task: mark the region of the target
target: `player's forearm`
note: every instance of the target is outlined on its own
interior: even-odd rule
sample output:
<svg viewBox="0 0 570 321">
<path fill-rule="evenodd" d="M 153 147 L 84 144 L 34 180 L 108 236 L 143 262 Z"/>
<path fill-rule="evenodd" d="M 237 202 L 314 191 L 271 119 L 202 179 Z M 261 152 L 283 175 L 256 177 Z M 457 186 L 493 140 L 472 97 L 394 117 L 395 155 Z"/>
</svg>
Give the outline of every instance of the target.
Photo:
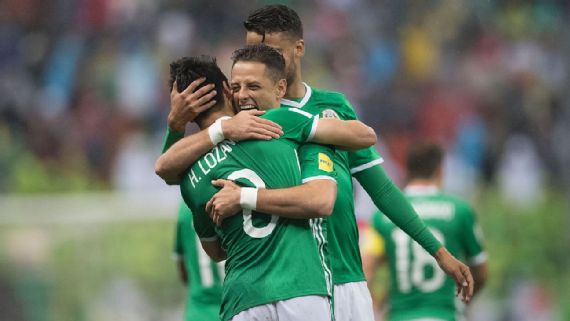
<svg viewBox="0 0 570 321">
<path fill-rule="evenodd" d="M 204 154 L 214 147 L 207 130 L 202 130 L 202 131 L 184 138 L 174 144 L 160 156 L 155 165 L 155 172 L 158 175 L 168 183 L 173 184 L 179 183 L 180 179 L 184 172 L 186 170 Z"/>
<path fill-rule="evenodd" d="M 328 217 L 332 212 L 336 198 L 337 187 L 335 182 L 326 180 L 321 180 L 317 181 L 312 181 L 295 187 L 283 189 L 258 189 L 256 210 L 262 212 L 269 213 L 283 217 L 298 219 L 304 219 Z"/>
<path fill-rule="evenodd" d="M 377 141 L 377 137 L 375 132 L 372 128 L 357 120 L 349 120 L 343 122 L 344 125 L 342 131 L 346 132 L 346 142 L 340 147 L 349 150 L 356 150 L 369 147 L 374 145 Z"/>
<path fill-rule="evenodd" d="M 378 209 L 384 213 L 391 221 L 405 232 L 431 254 L 434 255 L 438 249 L 443 245 L 434 237 L 425 224 L 419 217 L 409 202 L 386 174 L 381 166 L 373 166 L 354 175 L 369 195 Z"/>
<path fill-rule="evenodd" d="M 184 138 L 184 131 L 180 131 L 174 130 L 169 126 L 168 125 L 164 138 L 161 152 L 164 153 L 174 144 L 178 141 Z"/>
<path fill-rule="evenodd" d="M 372 146 L 376 143 L 377 138 L 373 129 L 361 122 L 356 120 L 350 120 L 344 121 L 336 119 L 320 119 L 315 135 L 312 141 L 321 144 L 334 145 L 342 149 L 349 150 L 356 150 Z"/>
</svg>

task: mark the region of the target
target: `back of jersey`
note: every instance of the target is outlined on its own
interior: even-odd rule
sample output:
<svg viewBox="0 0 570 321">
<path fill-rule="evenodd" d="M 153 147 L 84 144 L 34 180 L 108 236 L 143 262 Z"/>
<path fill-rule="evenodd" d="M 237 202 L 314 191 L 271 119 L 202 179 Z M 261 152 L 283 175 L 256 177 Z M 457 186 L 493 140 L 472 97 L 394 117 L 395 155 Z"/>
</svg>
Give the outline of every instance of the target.
<svg viewBox="0 0 570 321">
<path fill-rule="evenodd" d="M 463 316 L 464 305 L 455 296 L 455 284 L 452 278 L 447 276 L 444 271 L 440 269 L 435 259 L 405 233 L 380 213 L 376 213 L 373 218 L 373 225 L 380 233 L 384 239 L 390 272 L 389 311 L 389 320 L 393 321 L 408 320 L 419 318 L 433 318 L 439 320 L 461 320 Z M 418 214 L 435 236 L 452 254 L 462 260 L 476 260 L 482 253 L 481 239 L 478 235 L 474 213 L 466 202 L 441 193 L 435 187 L 431 188 L 406 188 L 406 194 Z"/>
<path fill-rule="evenodd" d="M 236 314 L 248 308 L 280 300 L 307 295 L 327 295 L 324 273 L 316 242 L 308 220 L 292 220 L 245 209 L 240 213 L 225 220 L 220 228 L 215 228 L 204 209 L 207 202 L 218 190 L 211 185 L 211 180 L 221 178 L 229 179 L 244 187 L 271 188 L 284 188 L 301 184 L 299 164 L 295 148 L 297 144 L 286 138 L 268 141 L 249 141 L 237 143 L 223 142 L 193 165 L 181 186 L 183 196 L 193 211 L 196 231 L 202 239 L 219 237 L 228 255 L 226 262 L 226 276 L 224 283 L 222 309 L 222 320 L 227 320 Z"/>
</svg>

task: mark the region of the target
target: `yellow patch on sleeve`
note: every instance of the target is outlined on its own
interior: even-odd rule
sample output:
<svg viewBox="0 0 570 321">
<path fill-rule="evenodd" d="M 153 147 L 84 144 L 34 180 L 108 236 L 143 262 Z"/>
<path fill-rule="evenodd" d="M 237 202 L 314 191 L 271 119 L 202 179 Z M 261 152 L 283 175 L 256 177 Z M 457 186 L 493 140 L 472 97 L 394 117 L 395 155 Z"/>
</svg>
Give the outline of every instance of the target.
<svg viewBox="0 0 570 321">
<path fill-rule="evenodd" d="M 318 156 L 318 166 L 319 170 L 322 170 L 328 172 L 332 172 L 334 167 L 334 163 L 333 162 L 329 157 L 329 156 L 323 153 L 319 153 Z"/>
</svg>

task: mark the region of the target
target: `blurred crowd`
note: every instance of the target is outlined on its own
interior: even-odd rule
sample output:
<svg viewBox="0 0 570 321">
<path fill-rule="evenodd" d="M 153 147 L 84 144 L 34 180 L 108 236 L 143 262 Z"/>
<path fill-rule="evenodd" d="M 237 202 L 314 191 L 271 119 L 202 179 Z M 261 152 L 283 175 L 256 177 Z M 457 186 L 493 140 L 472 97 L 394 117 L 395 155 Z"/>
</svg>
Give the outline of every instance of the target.
<svg viewBox="0 0 570 321">
<path fill-rule="evenodd" d="M 449 152 L 448 167 L 455 175 L 447 183 L 456 191 L 467 192 L 480 182 L 494 182 L 516 200 L 533 200 L 546 185 L 570 186 L 570 150 L 570 95 L 567 89 L 570 51 L 568 7 L 565 1 L 410 1 L 324 0 L 312 1 L 282 1 L 298 10 L 305 25 L 306 55 L 303 64 L 305 81 L 314 86 L 344 92 L 354 105 L 362 119 L 376 129 L 380 137 L 379 150 L 388 161 L 395 180 L 401 180 L 398 169 L 408 144 L 415 139 L 428 137 L 443 143 Z M 272 1 L 76 0 L 3 0 L 0 5 L 0 193 L 77 191 L 99 189 L 140 191 L 155 187 L 160 183 L 153 175 L 152 164 L 159 151 L 169 105 L 167 82 L 169 62 L 181 56 L 205 53 L 216 56 L 224 71 L 229 72 L 229 55 L 245 41 L 242 22 L 250 11 Z"/>
</svg>

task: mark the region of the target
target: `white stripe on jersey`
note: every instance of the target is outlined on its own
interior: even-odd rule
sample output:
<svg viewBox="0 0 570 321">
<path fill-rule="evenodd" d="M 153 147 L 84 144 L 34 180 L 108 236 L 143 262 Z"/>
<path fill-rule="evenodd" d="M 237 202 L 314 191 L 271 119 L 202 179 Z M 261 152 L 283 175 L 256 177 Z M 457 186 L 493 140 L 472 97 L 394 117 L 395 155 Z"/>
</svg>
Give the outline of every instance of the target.
<svg viewBox="0 0 570 321">
<path fill-rule="evenodd" d="M 319 118 L 318 116 L 314 116 L 314 119 L 312 124 L 310 133 L 308 139 L 307 137 L 307 141 L 311 141 L 314 137 L 316 133 L 317 128 L 318 126 Z"/>
<path fill-rule="evenodd" d="M 327 242 L 322 229 L 323 219 L 321 218 L 314 219 L 310 219 L 309 222 L 313 232 L 313 234 L 317 242 L 318 248 L 319 256 L 321 260 L 321 264 L 323 268 L 326 284 L 328 294 L 332 296 L 332 274 L 329 268 L 326 263 L 326 260 L 324 252 L 324 248 Z"/>
<path fill-rule="evenodd" d="M 286 108 L 289 110 L 293 112 L 295 112 L 304 116 L 308 118 L 312 118 L 313 116 L 313 115 L 307 112 L 303 111 L 299 109 L 293 108 Z"/>
<path fill-rule="evenodd" d="M 332 177 L 324 175 L 320 175 L 316 176 L 308 177 L 302 180 L 302 183 L 304 183 L 315 180 L 323 180 L 321 179 L 331 180 L 335 182 L 336 184 L 336 179 Z"/>
<path fill-rule="evenodd" d="M 355 167 L 350 170 L 352 175 L 353 174 L 354 174 L 362 171 L 384 162 L 383 158 L 378 158 L 368 163 Z"/>
</svg>

